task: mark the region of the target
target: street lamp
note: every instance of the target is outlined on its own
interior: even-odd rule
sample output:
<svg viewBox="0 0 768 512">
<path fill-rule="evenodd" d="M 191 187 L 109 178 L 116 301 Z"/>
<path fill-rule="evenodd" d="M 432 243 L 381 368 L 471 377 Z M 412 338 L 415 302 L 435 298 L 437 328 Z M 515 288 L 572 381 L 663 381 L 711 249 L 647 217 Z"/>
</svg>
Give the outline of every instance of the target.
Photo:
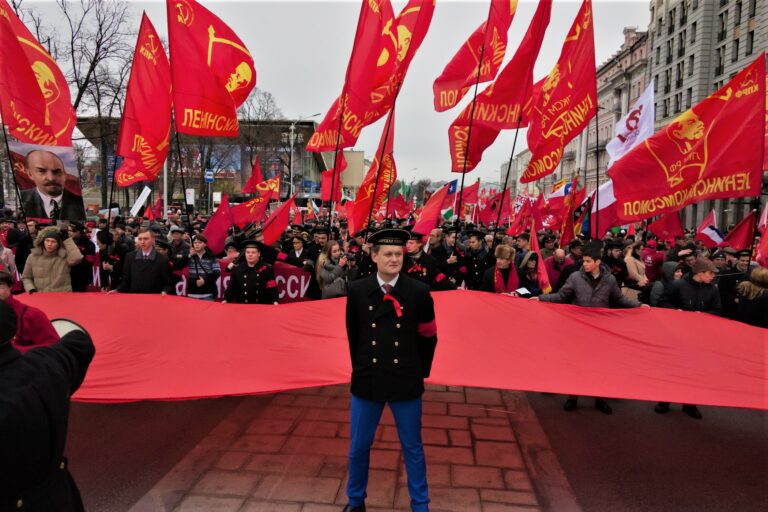
<svg viewBox="0 0 768 512">
<path fill-rule="evenodd" d="M 291 123 L 288 134 L 282 133 L 284 139 L 286 134 L 290 145 L 289 162 L 289 174 L 290 196 L 292 197 L 295 191 L 295 187 L 293 177 L 293 159 L 294 145 L 296 141 L 303 142 L 303 137 L 302 133 L 296 134 L 296 123 L 301 121 L 310 119 L 321 115 L 321 113 L 317 113 L 309 116 L 302 116 Z"/>
</svg>

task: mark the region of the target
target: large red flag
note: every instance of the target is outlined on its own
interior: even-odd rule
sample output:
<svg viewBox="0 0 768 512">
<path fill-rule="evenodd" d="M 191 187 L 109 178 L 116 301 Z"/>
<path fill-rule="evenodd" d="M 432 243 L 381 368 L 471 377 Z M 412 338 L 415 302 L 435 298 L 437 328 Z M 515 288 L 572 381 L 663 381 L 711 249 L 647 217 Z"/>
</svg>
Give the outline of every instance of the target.
<svg viewBox="0 0 768 512">
<path fill-rule="evenodd" d="M 343 152 L 338 152 L 338 164 L 335 162 L 332 169 L 321 172 L 321 201 L 332 201 L 337 202 L 342 200 L 342 181 L 341 174 L 347 167 L 347 162 Z M 333 187 L 333 199 L 331 190 Z"/>
<path fill-rule="evenodd" d="M 260 165 L 258 155 L 255 158 L 252 168 L 252 172 L 251 176 L 246 183 L 242 190 L 242 193 L 256 193 L 257 189 L 257 185 L 263 181 L 261 168 Z"/>
<path fill-rule="evenodd" d="M 614 181 L 619 216 L 625 220 L 641 220 L 650 216 L 681 209 L 687 205 L 711 199 L 753 196 L 760 194 L 763 161 L 765 116 L 765 55 L 763 54 L 738 74 L 722 88 L 674 120 L 662 130 L 647 139 L 614 164 L 608 172 Z"/>
<path fill-rule="evenodd" d="M 446 66 L 442 73 L 433 83 L 434 103 L 435 110 L 439 112 L 447 110 L 455 106 L 463 97 L 472 85 L 478 81 L 478 69 L 479 71 L 479 82 L 486 82 L 494 79 L 503 61 L 506 51 L 509 29 L 517 7 L 517 0 L 491 0 L 487 19 L 474 31 Z M 479 60 L 482 53 L 482 62 Z"/>
<path fill-rule="evenodd" d="M 554 172 L 562 157 L 565 145 L 586 127 L 589 121 L 597 113 L 597 93 L 592 6 L 591 0 L 584 0 L 565 41 L 558 61 L 543 83 L 540 91 L 533 100 L 527 135 L 528 145 L 533 156 L 519 181 L 525 183 L 537 180 Z"/>
<path fill-rule="evenodd" d="M 224 246 L 231 227 L 233 223 L 232 213 L 229 204 L 228 195 L 223 192 L 221 202 L 216 211 L 210 219 L 205 228 L 203 234 L 207 239 L 207 245 L 215 255 L 224 250 Z"/>
<path fill-rule="evenodd" d="M 441 212 L 443 201 L 448 193 L 449 187 L 446 185 L 434 193 L 423 207 L 420 215 L 416 223 L 413 228 L 414 232 L 426 234 L 430 233 L 438 224 L 441 218 Z"/>
<path fill-rule="evenodd" d="M 393 156 L 394 124 L 394 115 L 391 111 L 385 125 L 375 157 L 357 192 L 354 209 L 349 219 L 350 231 L 354 232 L 364 228 L 368 220 L 368 216 L 371 211 L 376 212 L 387 199 L 390 187 L 396 179 L 396 168 Z M 380 155 L 383 155 L 382 159 L 383 165 L 379 161 Z M 377 194 L 374 199 L 374 188 Z"/>
<path fill-rule="evenodd" d="M 268 245 L 274 244 L 282 235 L 290 223 L 290 215 L 295 205 L 295 195 L 285 202 L 268 218 L 263 227 L 263 231 L 264 243 Z"/>
<path fill-rule="evenodd" d="M 684 237 L 685 233 L 680 218 L 679 212 L 670 212 L 663 215 L 647 226 L 647 231 L 653 233 L 658 238 L 665 241 L 670 240 L 674 240 L 675 237 Z"/>
<path fill-rule="evenodd" d="M 540 0 L 539 4 L 525 36 L 514 56 L 499 74 L 495 81 L 477 96 L 473 110 L 472 103 L 466 106 L 449 128 L 448 132 L 453 171 L 457 172 L 472 171 L 480 161 L 484 150 L 494 142 L 501 130 L 527 126 L 528 121 L 523 108 L 533 95 L 533 69 L 550 19 L 552 0 Z M 471 139 L 469 135 L 470 115 L 472 119 Z M 470 145 L 467 150 L 467 139 Z"/>
<path fill-rule="evenodd" d="M 71 104 L 70 90 L 66 79 L 55 61 L 16 15 L 5 0 L 0 0 L 0 69 L 0 106 L 2 110 L 4 123 L 9 127 L 10 134 L 20 141 L 33 144 L 55 146 L 72 146 L 71 135 L 76 123 L 76 116 Z"/>
<path fill-rule="evenodd" d="M 511 203 L 511 199 L 509 189 L 503 193 L 499 192 L 490 197 L 487 202 L 485 207 L 478 213 L 479 220 L 485 225 L 487 226 L 492 222 L 496 222 L 497 218 L 499 218 L 499 208 L 501 208 L 501 220 L 507 219 L 511 217 L 513 211 Z"/>
<path fill-rule="evenodd" d="M 163 208 L 163 195 L 158 192 L 156 201 L 154 207 L 154 216 L 157 218 L 162 218 L 164 217 Z"/>
<path fill-rule="evenodd" d="M 336 151 L 338 141 L 338 148 L 350 147 L 354 145 L 363 127 L 367 124 L 366 115 L 372 108 L 372 92 L 378 87 L 377 78 L 390 77 L 394 71 L 397 53 L 398 35 L 392 33 L 395 19 L 390 0 L 368 0 L 362 2 L 353 49 L 348 64 L 342 94 L 333 104 L 307 144 L 306 151 Z"/>
<path fill-rule="evenodd" d="M 738 250 L 748 249 L 752 247 L 753 243 L 757 217 L 756 210 L 753 210 L 730 231 L 727 234 L 723 240 L 723 244 Z"/>
<path fill-rule="evenodd" d="M 167 0 L 167 9 L 176 131 L 201 136 L 237 137 L 238 133 L 237 109 L 246 99 L 256 84 L 256 72 L 251 54 L 233 30 L 195 0 Z"/>
<path fill-rule="evenodd" d="M 544 295 L 551 292 L 552 288 L 546 268 L 540 251 L 536 227 L 536 222 L 532 218 L 531 222 L 530 241 L 531 251 L 535 253 L 538 258 L 537 269 L 538 285 Z"/>
<path fill-rule="evenodd" d="M 170 67 L 160 39 L 145 12 L 141 24 L 134 55 L 118 142 L 117 154 L 124 157 L 122 166 L 115 173 L 116 184 L 123 187 L 142 181 L 154 181 L 163 168 L 169 149 L 171 114 L 171 88 Z"/>
<path fill-rule="evenodd" d="M 232 208 L 232 213 L 233 223 L 241 229 L 252 222 L 258 222 L 263 218 L 269 205 L 269 201 L 273 199 L 279 199 L 280 189 L 280 175 L 272 179 L 260 182 L 254 188 L 255 197 L 247 201 Z"/>
<path fill-rule="evenodd" d="M 768 268 L 768 234 L 763 233 L 761 236 L 756 249 L 755 261 L 760 265 L 764 267 Z"/>
<path fill-rule="evenodd" d="M 462 204 L 477 204 L 480 184 L 480 179 L 478 178 L 475 183 L 464 188 L 462 195 Z"/>
</svg>

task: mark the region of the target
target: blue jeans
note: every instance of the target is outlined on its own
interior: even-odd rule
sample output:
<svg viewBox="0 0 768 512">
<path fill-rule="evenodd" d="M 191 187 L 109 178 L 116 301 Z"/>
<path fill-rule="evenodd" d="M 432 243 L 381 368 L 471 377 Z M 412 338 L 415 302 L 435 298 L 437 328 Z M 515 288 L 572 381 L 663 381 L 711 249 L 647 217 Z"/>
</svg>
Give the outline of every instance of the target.
<svg viewBox="0 0 768 512">
<path fill-rule="evenodd" d="M 427 512 L 429 502 L 425 459 L 421 436 L 422 402 L 420 398 L 416 400 L 388 402 L 394 417 L 404 457 L 412 512 Z M 362 505 L 365 501 L 368 478 L 370 451 L 385 403 L 361 399 L 353 394 L 351 398 L 351 440 L 349 458 L 349 475 L 347 489 L 349 504 L 354 507 Z"/>
</svg>

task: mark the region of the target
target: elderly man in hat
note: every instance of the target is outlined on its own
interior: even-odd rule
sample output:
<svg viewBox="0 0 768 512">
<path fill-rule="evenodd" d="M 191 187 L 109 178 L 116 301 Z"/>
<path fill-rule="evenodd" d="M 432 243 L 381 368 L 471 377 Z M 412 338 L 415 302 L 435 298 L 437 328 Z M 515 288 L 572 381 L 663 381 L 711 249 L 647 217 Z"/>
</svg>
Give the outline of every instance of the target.
<svg viewBox="0 0 768 512">
<path fill-rule="evenodd" d="M 23 355 L 10 343 L 17 331 L 19 319 L 11 306 L 0 300 L 0 434 L 0 510 L 76 512 L 84 510 L 79 492 L 68 470 L 68 463 L 63 454 L 66 442 L 70 396 L 80 387 L 96 349 L 88 334 L 79 329 L 64 335 L 60 341 L 50 346 L 37 347 Z"/>
<path fill-rule="evenodd" d="M 261 242 L 250 240 L 243 243 L 243 256 L 240 263 L 233 269 L 228 287 L 225 293 L 225 302 L 245 304 L 278 304 L 278 291 L 272 266 L 260 259 L 265 245 Z"/>
<path fill-rule="evenodd" d="M 409 232 L 398 229 L 384 229 L 370 236 L 372 257 L 377 269 L 376 274 L 350 283 L 346 306 L 346 324 L 352 365 L 351 392 L 351 437 L 347 491 L 348 501 L 345 512 L 364 511 L 368 478 L 370 451 L 383 409 L 388 404 L 394 416 L 404 456 L 412 511 L 427 512 L 429 502 L 424 451 L 421 436 L 422 395 L 424 391 L 424 380 L 430 374 L 437 338 L 433 301 L 428 286 L 401 273 L 404 257 L 403 248 L 410 238 Z"/>
</svg>

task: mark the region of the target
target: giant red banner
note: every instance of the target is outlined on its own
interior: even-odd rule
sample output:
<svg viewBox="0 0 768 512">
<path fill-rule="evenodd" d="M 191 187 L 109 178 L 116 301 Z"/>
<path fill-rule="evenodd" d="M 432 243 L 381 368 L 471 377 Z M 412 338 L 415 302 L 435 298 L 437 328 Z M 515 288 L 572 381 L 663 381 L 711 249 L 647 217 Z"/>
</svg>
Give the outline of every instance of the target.
<svg viewBox="0 0 768 512">
<path fill-rule="evenodd" d="M 765 356 L 766 330 L 704 314 L 661 309 L 612 310 L 540 303 L 483 292 L 455 291 L 434 293 L 438 342 L 430 383 L 459 385 L 698 404 L 768 409 L 768 363 Z M 93 335 L 97 353 L 75 400 L 98 402 L 185 399 L 270 392 L 348 382 L 350 374 L 349 351 L 344 328 L 344 298 L 275 306 L 222 304 L 170 296 L 38 293 L 20 296 L 21 301 L 43 309 L 51 317 L 73 318 Z M 509 325 L 499 318 L 524 318 L 526 325 L 540 326 L 531 337 L 509 337 Z M 150 332 L 142 321 L 124 322 L 127 311 L 140 320 L 143 311 L 161 311 L 175 322 L 154 322 Z M 178 326 L 192 320 L 196 328 L 180 334 Z M 477 327 L 483 327 L 482 346 L 478 349 Z M 466 312 L 472 311 L 472 321 L 468 323 Z"/>
</svg>

